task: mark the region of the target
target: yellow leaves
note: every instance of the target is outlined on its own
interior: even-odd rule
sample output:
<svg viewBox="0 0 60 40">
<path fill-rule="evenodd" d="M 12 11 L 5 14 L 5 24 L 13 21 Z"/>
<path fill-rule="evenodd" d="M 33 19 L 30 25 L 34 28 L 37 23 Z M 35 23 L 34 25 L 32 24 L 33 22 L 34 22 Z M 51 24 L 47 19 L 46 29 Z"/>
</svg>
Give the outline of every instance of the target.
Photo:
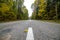
<svg viewBox="0 0 60 40">
<path fill-rule="evenodd" d="M 45 10 L 44 9 L 40 9 L 39 12 L 45 12 Z"/>
<path fill-rule="evenodd" d="M 9 10 L 10 9 L 9 6 L 4 3 L 1 3 L 0 11 L 5 12 Z"/>
<path fill-rule="evenodd" d="M 42 3 L 46 0 L 40 0 L 41 4 Z"/>
<path fill-rule="evenodd" d="M 10 2 L 10 6 L 14 5 L 13 4 L 13 0 Z"/>
<path fill-rule="evenodd" d="M 4 12 L 9 11 L 9 10 L 12 6 L 13 4 L 13 0 L 10 0 L 6 3 L 0 3 L 0 7 L 1 5 L 0 10 L 0 11 L 4 13 Z"/>
<path fill-rule="evenodd" d="M 28 32 L 28 29 L 25 29 L 24 32 Z"/>
<path fill-rule="evenodd" d="M 41 16 L 43 14 L 39 13 L 38 12 L 38 16 Z"/>
<path fill-rule="evenodd" d="M 38 16 L 42 16 L 42 14 L 46 11 L 44 9 L 40 9 L 38 15 Z"/>
<path fill-rule="evenodd" d="M 43 13 L 45 13 L 45 9 L 47 4 L 46 5 L 45 0 L 40 0 L 40 4 L 37 6 L 40 8 L 38 14 L 38 16 L 42 16 Z"/>
<path fill-rule="evenodd" d="M 11 6 L 13 5 L 13 0 L 8 0 L 8 5 Z"/>
</svg>

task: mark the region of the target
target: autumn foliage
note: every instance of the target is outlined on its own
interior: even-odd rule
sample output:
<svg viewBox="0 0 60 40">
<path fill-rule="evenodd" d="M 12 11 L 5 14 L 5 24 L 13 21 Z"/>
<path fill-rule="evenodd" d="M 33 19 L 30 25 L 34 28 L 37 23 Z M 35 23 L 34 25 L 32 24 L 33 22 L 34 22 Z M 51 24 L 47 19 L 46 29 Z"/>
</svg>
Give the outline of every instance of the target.
<svg viewBox="0 0 60 40">
<path fill-rule="evenodd" d="M 33 11 L 32 17 L 30 18 L 35 19 L 39 19 L 42 20 L 40 19 L 45 20 L 59 20 L 60 18 L 60 1 L 58 0 L 35 0 L 34 4 L 32 5 Z M 35 15 L 34 16 L 34 14 L 35 14 Z"/>
<path fill-rule="evenodd" d="M 26 7 L 23 8 L 22 6 L 24 1 L 21 1 L 21 0 L 18 1 L 18 0 L 14 1 L 14 0 L 0 0 L 0 21 L 12 21 L 12 20 L 21 20 L 21 19 L 28 19 L 28 16 L 27 16 L 28 15 L 28 11 L 27 10 Z M 25 11 L 22 11 L 22 8 L 25 9 Z M 21 7 L 18 6 L 21 5 Z M 25 18 L 26 16 L 27 18 Z M 25 15 L 27 15 L 25 16 Z M 21 9 L 20 9 L 21 8 Z M 27 11 L 27 12 L 26 11 Z"/>
</svg>

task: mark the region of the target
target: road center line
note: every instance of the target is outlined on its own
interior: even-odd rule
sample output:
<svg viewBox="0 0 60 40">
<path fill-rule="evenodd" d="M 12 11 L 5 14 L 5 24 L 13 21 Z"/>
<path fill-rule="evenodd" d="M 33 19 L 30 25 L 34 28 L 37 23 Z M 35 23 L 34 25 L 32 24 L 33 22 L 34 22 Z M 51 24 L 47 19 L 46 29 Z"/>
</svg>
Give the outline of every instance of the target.
<svg viewBox="0 0 60 40">
<path fill-rule="evenodd" d="M 30 28 L 29 26 L 27 35 L 26 40 L 34 40 L 33 31 L 31 26 Z"/>
</svg>

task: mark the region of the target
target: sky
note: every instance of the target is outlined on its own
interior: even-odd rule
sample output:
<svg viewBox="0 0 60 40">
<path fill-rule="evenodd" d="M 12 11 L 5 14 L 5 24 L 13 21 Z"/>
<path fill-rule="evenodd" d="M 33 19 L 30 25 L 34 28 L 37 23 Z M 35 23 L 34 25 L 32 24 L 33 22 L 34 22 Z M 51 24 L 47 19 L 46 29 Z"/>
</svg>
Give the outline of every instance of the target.
<svg viewBox="0 0 60 40">
<path fill-rule="evenodd" d="M 28 10 L 29 18 L 31 16 L 33 11 L 32 12 L 31 6 L 33 2 L 34 4 L 34 0 L 24 0 L 24 4 Z"/>
</svg>

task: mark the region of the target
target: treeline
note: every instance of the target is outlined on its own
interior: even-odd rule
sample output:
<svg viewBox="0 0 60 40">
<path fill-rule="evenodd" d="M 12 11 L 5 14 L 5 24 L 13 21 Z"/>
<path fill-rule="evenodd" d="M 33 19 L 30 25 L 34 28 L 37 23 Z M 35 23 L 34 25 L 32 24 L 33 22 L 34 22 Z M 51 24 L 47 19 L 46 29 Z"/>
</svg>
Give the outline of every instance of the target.
<svg viewBox="0 0 60 40">
<path fill-rule="evenodd" d="M 33 14 L 32 12 L 32 17 L 30 18 L 35 19 L 48 20 L 60 20 L 60 0 L 35 0 L 34 4 L 32 4 Z"/>
<path fill-rule="evenodd" d="M 0 21 L 6 21 L 19 20 L 28 19 L 28 11 L 24 5 L 23 4 L 24 0 L 0 0 Z"/>
</svg>

